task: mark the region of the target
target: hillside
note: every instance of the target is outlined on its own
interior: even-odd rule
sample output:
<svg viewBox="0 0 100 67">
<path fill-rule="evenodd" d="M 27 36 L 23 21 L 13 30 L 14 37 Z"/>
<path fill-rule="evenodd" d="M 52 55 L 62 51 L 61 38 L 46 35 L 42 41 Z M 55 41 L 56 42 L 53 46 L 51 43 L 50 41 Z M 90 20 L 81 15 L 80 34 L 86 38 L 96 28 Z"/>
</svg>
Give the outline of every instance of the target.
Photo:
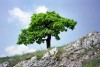
<svg viewBox="0 0 100 67">
<path fill-rule="evenodd" d="M 10 57 L 8 57 L 0 58 L 0 67 L 100 67 L 100 33 L 98 32 L 94 32 L 87 34 L 87 35 L 80 38 L 76 41 L 72 43 L 59 47 L 57 47 L 51 48 L 47 50 L 37 51 L 33 53 L 30 53 L 22 55 L 18 55 Z"/>
</svg>

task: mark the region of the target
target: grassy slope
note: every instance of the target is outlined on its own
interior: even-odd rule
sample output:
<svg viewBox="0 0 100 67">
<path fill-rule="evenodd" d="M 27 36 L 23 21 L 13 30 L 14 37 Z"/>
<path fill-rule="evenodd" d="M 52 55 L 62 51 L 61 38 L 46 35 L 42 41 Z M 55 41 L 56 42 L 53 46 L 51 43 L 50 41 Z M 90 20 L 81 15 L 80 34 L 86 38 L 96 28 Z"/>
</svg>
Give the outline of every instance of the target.
<svg viewBox="0 0 100 67">
<path fill-rule="evenodd" d="M 29 53 L 22 55 L 17 55 L 9 57 L 6 57 L 0 58 L 0 63 L 7 61 L 11 64 L 10 65 L 9 67 L 11 67 L 18 63 L 19 62 L 24 61 L 22 60 L 27 60 L 34 56 L 35 56 L 39 57 L 36 59 L 40 59 L 43 55 L 45 52 L 46 51 L 37 51 L 33 53 Z"/>
<path fill-rule="evenodd" d="M 100 66 L 100 58 L 96 58 L 91 61 L 83 65 L 83 67 L 96 67 Z"/>
<path fill-rule="evenodd" d="M 41 59 L 44 54 L 48 51 L 52 49 L 52 48 L 48 49 L 47 51 L 45 50 L 37 51 L 33 53 L 29 53 L 22 55 L 17 55 L 9 57 L 6 57 L 0 58 L 0 63 L 7 61 L 11 64 L 10 65 L 9 67 L 12 67 L 16 64 L 24 60 L 27 60 L 32 58 L 30 57 L 37 56 L 38 61 L 40 59 Z M 93 59 L 93 60 L 89 62 L 84 64 L 83 67 L 98 67 L 100 64 L 100 58 L 97 58 Z M 63 49 L 66 45 L 65 46 L 57 47 L 59 52 L 58 53 L 56 56 L 56 58 L 59 58 L 63 52 L 65 50 Z M 90 50 L 86 50 L 86 54 L 88 51 Z M 95 48 L 94 50 L 96 50 Z"/>
<path fill-rule="evenodd" d="M 29 53 L 21 55 L 17 55 L 9 57 L 4 57 L 0 58 L 0 63 L 2 63 L 7 61 L 11 64 L 10 65 L 9 67 L 11 67 L 20 62 L 26 60 L 31 59 L 31 57 L 36 56 L 38 61 L 40 59 L 41 59 L 44 54 L 48 51 L 52 49 L 51 47 L 50 49 L 46 50 L 40 50 L 33 53 Z M 65 46 L 60 46 L 62 47 L 57 47 L 59 51 L 59 52 L 60 53 L 55 56 L 57 57 L 61 56 L 59 55 L 62 51 L 62 48 Z"/>
</svg>

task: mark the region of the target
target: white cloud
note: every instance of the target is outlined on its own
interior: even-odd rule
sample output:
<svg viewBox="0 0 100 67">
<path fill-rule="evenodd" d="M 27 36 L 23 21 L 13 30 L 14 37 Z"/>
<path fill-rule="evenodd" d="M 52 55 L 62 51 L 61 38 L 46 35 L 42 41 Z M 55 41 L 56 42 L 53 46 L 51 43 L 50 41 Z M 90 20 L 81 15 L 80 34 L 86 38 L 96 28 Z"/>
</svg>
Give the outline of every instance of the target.
<svg viewBox="0 0 100 67">
<path fill-rule="evenodd" d="M 35 10 L 36 13 L 46 13 L 47 10 L 48 12 L 48 8 L 44 6 L 38 6 Z"/>
<path fill-rule="evenodd" d="M 31 48 L 27 47 L 29 46 L 21 45 L 15 45 L 13 46 L 14 45 L 7 47 L 6 46 L 5 51 L 10 55 L 23 54 L 30 52 L 34 52 L 35 50 Z"/>
<path fill-rule="evenodd" d="M 9 14 L 10 16 L 9 21 L 15 21 L 15 19 L 19 21 L 19 23 L 23 24 L 21 25 L 27 27 L 29 25 L 30 21 L 31 18 L 30 18 L 32 14 L 30 13 L 32 12 L 27 12 L 20 9 L 20 8 L 17 7 L 11 10 L 9 10 Z M 18 24 L 18 23 L 17 22 L 17 24 Z"/>
<path fill-rule="evenodd" d="M 29 24 L 31 19 L 32 13 L 32 12 L 23 11 L 23 10 L 17 7 L 13 8 L 13 9 L 8 11 L 10 16 L 8 19 L 8 22 L 14 22 L 15 24 L 15 25 L 23 27 L 28 27 Z M 47 10 L 48 12 L 48 8 L 45 6 L 37 6 L 35 10 L 35 13 L 46 13 Z"/>
<path fill-rule="evenodd" d="M 0 55 L 0 57 L 7 57 L 4 55 Z"/>
</svg>

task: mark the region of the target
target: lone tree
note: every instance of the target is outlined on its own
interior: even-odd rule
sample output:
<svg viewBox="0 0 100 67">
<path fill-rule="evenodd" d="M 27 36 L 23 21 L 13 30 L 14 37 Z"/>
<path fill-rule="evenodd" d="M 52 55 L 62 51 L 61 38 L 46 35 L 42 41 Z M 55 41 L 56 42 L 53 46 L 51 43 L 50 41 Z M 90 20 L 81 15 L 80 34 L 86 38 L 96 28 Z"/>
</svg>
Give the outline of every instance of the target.
<svg viewBox="0 0 100 67">
<path fill-rule="evenodd" d="M 17 43 L 18 44 L 26 44 L 24 45 L 33 44 L 35 42 L 39 44 L 44 43 L 44 41 L 46 41 L 47 47 L 48 48 L 50 48 L 51 36 L 54 36 L 56 40 L 60 40 L 60 38 L 58 34 L 60 34 L 60 32 L 67 31 L 67 29 L 69 29 L 73 30 L 75 26 L 77 23 L 77 22 L 72 19 L 70 19 L 62 17 L 58 14 L 53 11 L 49 12 L 48 10 L 46 13 L 42 13 L 34 14 L 31 16 L 31 21 L 28 27 L 28 28 L 20 30 L 23 32 L 19 35 L 19 37 Z"/>
</svg>

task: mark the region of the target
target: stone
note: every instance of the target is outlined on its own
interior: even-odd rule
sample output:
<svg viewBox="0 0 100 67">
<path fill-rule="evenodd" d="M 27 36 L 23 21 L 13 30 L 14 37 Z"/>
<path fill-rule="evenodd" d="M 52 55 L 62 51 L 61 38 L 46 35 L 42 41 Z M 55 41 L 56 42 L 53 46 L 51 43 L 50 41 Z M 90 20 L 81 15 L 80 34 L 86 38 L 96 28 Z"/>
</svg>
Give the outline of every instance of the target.
<svg viewBox="0 0 100 67">
<path fill-rule="evenodd" d="M 50 53 L 48 51 L 47 54 L 46 52 L 42 58 L 49 57 L 50 57 Z"/>
<path fill-rule="evenodd" d="M 58 53 L 58 49 L 56 47 L 54 48 L 53 49 L 49 51 L 50 55 L 54 55 Z"/>
<path fill-rule="evenodd" d="M 42 58 L 53 56 L 57 54 L 58 53 L 58 49 L 56 47 L 52 49 L 48 52 L 47 53 L 46 52 Z"/>
<path fill-rule="evenodd" d="M 1 63 L 0 66 L 1 67 L 8 67 L 9 66 L 9 62 L 3 62 L 5 63 Z"/>
<path fill-rule="evenodd" d="M 35 56 L 31 58 L 31 62 L 34 62 L 32 61 L 37 60 L 37 57 Z"/>
<path fill-rule="evenodd" d="M 100 47 L 100 33 L 94 32 L 93 32 L 89 34 L 83 37 L 82 37 L 78 40 L 68 45 L 63 48 L 65 50 L 60 56 L 58 61 L 57 58 L 55 56 L 56 54 L 57 56 L 58 50 L 56 47 L 47 52 L 43 55 L 42 59 L 37 60 L 36 56 L 35 56 L 28 60 L 22 61 L 15 65 L 14 67 L 20 66 L 22 65 L 24 67 L 82 67 L 82 62 L 94 59 L 95 58 L 96 58 L 100 57 L 100 49 L 95 51 L 96 50 L 92 50 L 95 48 L 96 49 L 95 47 L 98 47 L 96 48 Z M 88 51 L 85 51 L 86 50 Z"/>
</svg>

